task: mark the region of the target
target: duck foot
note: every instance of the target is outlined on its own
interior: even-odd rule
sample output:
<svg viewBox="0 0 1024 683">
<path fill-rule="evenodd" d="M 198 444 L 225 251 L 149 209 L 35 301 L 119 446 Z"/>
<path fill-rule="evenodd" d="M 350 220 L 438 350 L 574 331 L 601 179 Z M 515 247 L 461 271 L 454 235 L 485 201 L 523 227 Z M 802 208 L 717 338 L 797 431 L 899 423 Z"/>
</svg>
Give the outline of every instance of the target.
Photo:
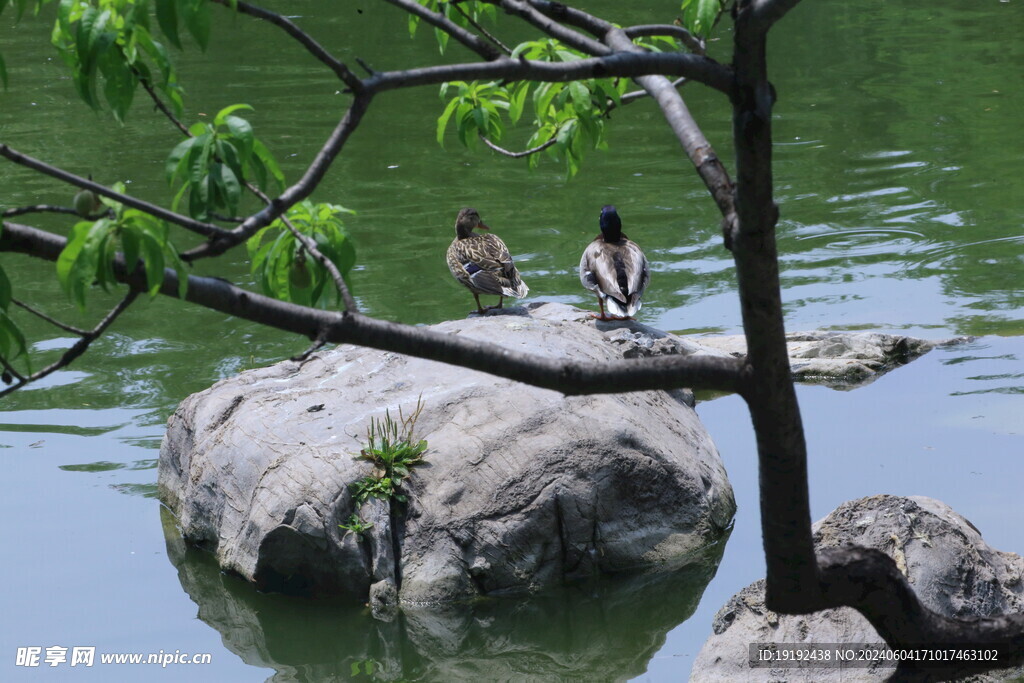
<svg viewBox="0 0 1024 683">
<path fill-rule="evenodd" d="M 606 322 L 619 321 L 635 321 L 635 317 L 623 317 L 604 315 L 600 315 L 591 313 L 589 316 L 597 320 Z"/>
</svg>

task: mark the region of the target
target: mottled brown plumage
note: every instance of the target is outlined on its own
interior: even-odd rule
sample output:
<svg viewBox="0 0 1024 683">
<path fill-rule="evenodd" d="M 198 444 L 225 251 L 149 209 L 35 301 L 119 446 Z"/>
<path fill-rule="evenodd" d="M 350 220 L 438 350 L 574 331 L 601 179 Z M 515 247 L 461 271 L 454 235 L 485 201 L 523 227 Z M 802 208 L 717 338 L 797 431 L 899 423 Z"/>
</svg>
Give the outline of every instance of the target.
<svg viewBox="0 0 1024 683">
<path fill-rule="evenodd" d="M 454 278 L 471 291 L 477 304 L 477 313 L 483 313 L 490 308 L 501 308 L 504 296 L 524 298 L 529 290 L 516 269 L 506 245 L 496 235 L 475 233 L 473 228 L 489 229 L 481 220 L 477 210 L 465 207 L 459 212 L 456 222 L 456 237 L 447 250 L 447 264 Z M 498 306 L 484 308 L 480 302 L 478 294 L 499 295 Z"/>
</svg>

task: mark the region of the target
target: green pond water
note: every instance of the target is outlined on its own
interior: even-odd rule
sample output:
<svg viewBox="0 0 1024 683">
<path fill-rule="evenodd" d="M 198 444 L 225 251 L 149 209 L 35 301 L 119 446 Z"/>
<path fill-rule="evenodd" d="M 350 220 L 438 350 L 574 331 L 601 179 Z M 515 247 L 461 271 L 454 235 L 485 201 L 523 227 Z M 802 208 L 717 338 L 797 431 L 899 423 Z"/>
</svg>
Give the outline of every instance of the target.
<svg viewBox="0 0 1024 683">
<path fill-rule="evenodd" d="M 166 419 L 183 398 L 225 376 L 282 359 L 306 347 L 305 340 L 172 301 L 141 301 L 74 365 L 0 403 L 3 625 L 0 629 L 0 679 L 7 680 L 394 680 L 684 680 L 720 606 L 737 590 L 763 575 L 753 439 L 744 405 L 734 396 L 698 405 L 734 484 L 739 512 L 714 579 L 700 572 L 581 586 L 538 597 L 486 601 L 460 611 L 414 614 L 386 625 L 347 605 L 261 595 L 217 570 L 210 557 L 177 543 L 155 497 L 156 461 Z M 771 75 L 777 89 L 775 169 L 787 327 L 895 331 L 930 338 L 975 335 L 970 343 L 939 349 L 863 388 L 843 393 L 813 386 L 799 389 L 809 443 L 813 513 L 821 518 L 845 500 L 880 493 L 933 496 L 969 518 L 996 549 L 1024 552 L 1024 408 L 1024 142 L 1021 137 L 1024 6 L 1021 2 L 829 3 L 806 0 L 772 32 Z M 364 311 L 387 319 L 427 324 L 467 315 L 473 298 L 448 275 L 443 256 L 458 208 L 471 204 L 508 244 L 531 290 L 529 299 L 593 306 L 574 274 L 580 252 L 595 233 L 600 206 L 617 204 L 627 233 L 645 248 L 654 271 L 640 320 L 660 328 L 691 333 L 740 331 L 731 260 L 721 246 L 717 211 L 651 102 L 639 102 L 614 113 L 610 152 L 592 152 L 573 181 L 550 161 L 530 173 L 525 163 L 462 149 L 452 136 L 443 152 L 433 139 L 441 102 L 434 87 L 380 96 L 313 199 L 342 204 L 359 212 L 347 221 L 360 253 L 353 287 Z M 0 17 L 0 44 L 12 83 L 0 97 L 0 142 L 108 185 L 121 179 L 136 196 L 168 203 L 162 159 L 179 138 L 141 98 L 124 127 L 83 108 L 48 41 L 49 18 L 28 18 L 15 27 L 10 9 Z M 294 181 L 342 114 L 348 100 L 316 62 L 271 27 L 217 11 L 210 50 L 178 53 L 190 121 L 240 101 L 256 107 L 251 119 Z M 436 62 L 436 45 L 427 31 L 409 41 L 404 16 L 383 2 L 273 3 L 346 62 L 361 57 L 378 70 Z M 211 653 L 207 666 L 16 667 L 18 647 L 95 646 L 98 653 Z M 66 301 L 49 264 L 6 253 L 0 259 L 21 297 L 76 325 L 93 322 L 117 299 L 94 291 L 84 315 Z M 5 162 L 0 165 L 0 205 L 69 204 L 73 190 Z M 723 98 L 691 84 L 687 100 L 722 159 L 731 159 L 729 110 Z M 633 16 L 606 0 L 586 8 L 625 24 L 672 20 L 679 3 L 643 3 Z M 74 340 L 35 320 L 20 318 L 40 367 Z M 241 257 L 228 264 L 198 266 L 197 271 L 251 284 Z M 34 223 L 67 234 L 68 221 L 47 215 Z M 724 31 L 710 53 L 727 61 L 731 37 Z M 443 59 L 466 57 L 456 46 Z"/>
</svg>

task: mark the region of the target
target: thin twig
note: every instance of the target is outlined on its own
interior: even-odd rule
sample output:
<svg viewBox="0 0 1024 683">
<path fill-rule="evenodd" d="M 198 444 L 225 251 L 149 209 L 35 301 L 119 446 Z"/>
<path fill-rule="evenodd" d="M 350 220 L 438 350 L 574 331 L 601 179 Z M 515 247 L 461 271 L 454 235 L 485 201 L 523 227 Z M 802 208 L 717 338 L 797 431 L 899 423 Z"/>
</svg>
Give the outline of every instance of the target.
<svg viewBox="0 0 1024 683">
<path fill-rule="evenodd" d="M 54 372 L 67 366 L 84 353 L 95 340 L 134 302 L 140 292 L 133 289 L 91 330 L 83 332 L 80 339 L 73 344 L 57 361 L 25 378 L 0 392 L 0 397 L 7 395 L 30 383 L 45 377 Z"/>
<path fill-rule="evenodd" d="M 239 0 L 235 2 L 231 0 L 211 0 L 227 7 L 236 7 L 238 12 L 249 15 L 267 22 L 281 29 L 306 49 L 309 53 L 328 67 L 354 92 L 358 94 L 362 88 L 362 81 L 342 62 L 333 56 L 322 46 L 309 35 L 284 16 Z"/>
<path fill-rule="evenodd" d="M 324 346 L 327 342 L 325 332 L 320 332 L 311 345 L 303 352 L 289 359 L 295 362 L 303 363 L 315 352 Z"/>
<path fill-rule="evenodd" d="M 22 375 L 2 356 L 0 356 L 0 362 L 8 374 L 15 380 L 22 384 L 26 382 L 26 378 Z"/>
<path fill-rule="evenodd" d="M 498 5 L 508 13 L 516 15 L 564 44 L 587 54 L 600 56 L 609 54 L 613 51 L 602 43 L 571 29 L 565 27 L 539 11 L 529 3 L 518 0 L 486 0 Z"/>
<path fill-rule="evenodd" d="M 81 336 L 88 334 L 86 330 L 64 323 L 17 299 L 13 298 L 10 301 L 28 312 L 53 325 L 65 331 Z"/>
<path fill-rule="evenodd" d="M 153 101 L 158 110 L 162 112 L 165 116 L 180 132 L 187 137 L 191 137 L 191 134 L 186 126 L 174 115 L 163 101 L 159 97 L 147 79 L 143 77 L 138 71 L 133 69 L 140 82 Z"/>
<path fill-rule="evenodd" d="M 228 235 L 228 231 L 211 224 L 200 222 L 131 196 L 116 192 L 100 184 L 73 174 L 21 153 L 4 144 L 0 144 L 0 155 L 16 163 L 67 183 L 96 193 L 174 224 L 179 225 L 193 232 L 209 237 L 222 237 Z"/>
<path fill-rule="evenodd" d="M 454 3 L 450 3 L 467 21 L 471 25 L 505 53 L 511 55 L 513 50 L 478 22 L 467 12 L 463 8 L 460 4 Z"/>
<path fill-rule="evenodd" d="M 556 143 L 556 137 L 552 136 L 550 139 L 538 146 L 521 152 L 513 152 L 499 146 L 480 133 L 480 139 L 491 149 L 505 156 L 512 158 L 523 158 L 542 151 L 550 147 Z"/>
<path fill-rule="evenodd" d="M 679 39 L 692 53 L 703 55 L 707 52 L 705 41 L 695 36 L 682 26 L 673 24 L 657 24 L 653 25 L 637 25 L 622 29 L 629 38 L 634 39 L 638 37 L 657 36 L 668 36 Z"/>
<path fill-rule="evenodd" d="M 505 57 L 500 50 L 480 37 L 455 23 L 447 17 L 440 13 L 432 11 L 414 0 L 385 0 L 388 2 L 423 20 L 446 33 L 458 42 L 488 61 Z"/>
<path fill-rule="evenodd" d="M 10 208 L 0 213 L 0 217 L 5 218 L 9 218 L 32 213 L 57 213 L 81 216 L 74 208 L 61 206 L 40 204 L 36 205 Z"/>
</svg>

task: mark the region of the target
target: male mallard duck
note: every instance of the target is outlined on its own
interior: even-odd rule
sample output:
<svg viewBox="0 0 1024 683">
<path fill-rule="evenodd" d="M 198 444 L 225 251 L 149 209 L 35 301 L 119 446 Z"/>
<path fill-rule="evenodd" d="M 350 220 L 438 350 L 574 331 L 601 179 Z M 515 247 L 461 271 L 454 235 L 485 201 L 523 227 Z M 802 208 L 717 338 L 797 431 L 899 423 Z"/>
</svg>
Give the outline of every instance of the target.
<svg viewBox="0 0 1024 683">
<path fill-rule="evenodd" d="M 642 308 L 641 297 L 649 281 L 649 268 L 645 255 L 638 245 L 627 238 L 621 231 L 621 221 L 614 206 L 609 205 L 602 208 L 600 218 L 601 233 L 586 248 L 581 259 L 579 269 L 580 280 L 584 287 L 595 292 L 598 298 L 601 314 L 595 317 L 603 321 L 630 318 Z"/>
<path fill-rule="evenodd" d="M 477 312 L 482 314 L 486 310 L 480 303 L 478 294 L 499 295 L 499 304 L 495 308 L 501 308 L 505 297 L 525 298 L 529 290 L 516 269 L 506 245 L 495 234 L 479 234 L 473 232 L 474 228 L 491 229 L 482 222 L 477 210 L 463 207 L 456 219 L 456 238 L 447 249 L 447 263 L 452 275 L 472 292 L 478 307 Z"/>
</svg>

